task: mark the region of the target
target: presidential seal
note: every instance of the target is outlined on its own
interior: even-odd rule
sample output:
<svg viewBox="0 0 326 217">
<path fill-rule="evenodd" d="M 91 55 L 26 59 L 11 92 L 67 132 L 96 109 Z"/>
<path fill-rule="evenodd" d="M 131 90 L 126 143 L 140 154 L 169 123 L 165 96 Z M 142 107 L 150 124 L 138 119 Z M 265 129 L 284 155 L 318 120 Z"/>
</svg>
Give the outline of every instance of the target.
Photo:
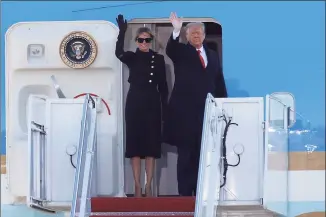
<svg viewBox="0 0 326 217">
<path fill-rule="evenodd" d="M 95 61 L 97 54 L 97 46 L 95 40 L 89 35 L 85 32 L 80 31 L 72 32 L 63 39 L 60 45 L 60 55 L 63 62 L 68 66 L 75 69 L 82 69 L 87 67 L 91 65 Z"/>
</svg>

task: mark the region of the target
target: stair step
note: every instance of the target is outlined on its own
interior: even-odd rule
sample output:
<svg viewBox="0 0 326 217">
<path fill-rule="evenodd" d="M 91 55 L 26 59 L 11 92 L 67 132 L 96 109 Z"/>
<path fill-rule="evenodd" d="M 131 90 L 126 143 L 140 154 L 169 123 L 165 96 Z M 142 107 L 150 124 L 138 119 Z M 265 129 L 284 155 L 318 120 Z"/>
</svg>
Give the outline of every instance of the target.
<svg viewBox="0 0 326 217">
<path fill-rule="evenodd" d="M 264 209 L 264 207 L 260 205 L 245 205 L 247 206 L 241 205 L 243 206 L 218 206 L 217 211 L 217 216 L 215 217 L 280 217 L 280 215 L 274 213 L 268 210 Z"/>
<path fill-rule="evenodd" d="M 107 212 L 105 213 L 92 213 L 91 217 L 131 217 L 129 216 L 136 217 L 176 217 L 194 217 L 194 214 L 185 212 L 184 213 L 180 212 L 173 212 L 175 213 L 169 212 L 146 212 L 140 213 L 142 212 L 134 213 L 136 212 L 130 213 L 125 213 L 127 212 L 121 213 L 117 213 Z"/>
<path fill-rule="evenodd" d="M 122 197 L 124 198 L 102 197 L 98 197 L 96 198 L 92 198 L 91 201 L 92 212 L 194 212 L 195 206 L 195 197 L 157 197 L 145 198 L 147 197 L 141 198 L 130 198 Z"/>
<path fill-rule="evenodd" d="M 131 215 L 125 216 L 127 215 L 119 215 L 113 216 L 109 215 L 111 216 L 105 215 L 93 215 L 90 217 L 128 217 Z M 165 217 L 194 217 L 193 215 L 187 216 L 171 215 L 170 216 L 164 215 L 164 216 Z M 138 216 L 133 215 L 132 217 L 160 217 L 160 216 L 148 216 L 150 215 L 143 216 L 145 215 L 141 216 L 137 215 Z M 164 217 L 162 216 L 161 217 Z"/>
<path fill-rule="evenodd" d="M 105 215 L 93 215 L 90 217 L 128 217 L 131 215 L 125 216 L 121 215 L 113 216 L 109 215 L 111 216 Z M 194 217 L 193 215 L 187 216 L 169 215 L 171 216 L 164 215 L 164 216 L 165 217 Z M 134 216 L 134 215 L 131 217 L 160 217 L 160 216 L 152 216 L 146 215 L 147 216 L 142 215 L 144 216 L 138 216 L 140 215 Z M 162 215 L 161 217 L 164 217 Z"/>
</svg>

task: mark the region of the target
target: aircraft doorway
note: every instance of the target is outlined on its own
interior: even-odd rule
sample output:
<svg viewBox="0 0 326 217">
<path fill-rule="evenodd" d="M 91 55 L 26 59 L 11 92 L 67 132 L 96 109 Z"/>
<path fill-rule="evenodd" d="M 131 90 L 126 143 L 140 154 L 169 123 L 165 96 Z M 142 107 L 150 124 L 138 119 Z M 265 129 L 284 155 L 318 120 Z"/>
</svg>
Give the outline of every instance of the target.
<svg viewBox="0 0 326 217">
<path fill-rule="evenodd" d="M 170 95 L 174 82 L 174 70 L 172 61 L 166 55 L 165 50 L 168 40 L 172 32 L 172 26 L 167 18 L 162 19 L 133 19 L 128 22 L 128 30 L 126 31 L 124 50 L 136 51 L 136 45 L 133 40 L 138 28 L 145 26 L 151 29 L 155 35 L 156 39 L 152 44 L 152 49 L 165 57 L 167 78 Z M 176 148 L 164 143 L 162 146 L 162 158 L 156 161 L 155 174 L 153 180 L 153 194 L 159 196 L 171 196 L 178 195 L 177 178 L 177 172 L 176 168 L 177 162 L 177 155 Z M 220 61 L 222 64 L 222 30 L 221 25 L 211 18 L 183 18 L 183 24 L 184 26 L 191 22 L 203 22 L 205 25 L 206 33 L 206 37 L 205 41 L 208 47 L 218 52 Z M 125 191 L 127 195 L 134 195 L 134 183 L 131 165 L 129 159 L 125 159 L 124 169 L 125 175 Z M 129 89 L 129 83 L 127 82 L 129 74 L 128 66 L 123 65 L 123 86 L 124 106 L 126 101 L 126 97 Z M 145 175 L 144 162 L 142 162 L 142 174 L 141 182 L 144 187 L 145 184 L 146 177 Z M 185 30 L 181 30 L 180 40 L 184 43 L 186 43 Z"/>
</svg>

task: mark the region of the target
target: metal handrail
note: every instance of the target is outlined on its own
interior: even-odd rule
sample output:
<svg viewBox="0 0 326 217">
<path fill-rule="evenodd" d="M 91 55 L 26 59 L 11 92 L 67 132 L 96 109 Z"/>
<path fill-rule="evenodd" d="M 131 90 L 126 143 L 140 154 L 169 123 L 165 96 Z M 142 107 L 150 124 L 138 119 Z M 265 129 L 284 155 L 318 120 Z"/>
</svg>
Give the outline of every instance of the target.
<svg viewBox="0 0 326 217">
<path fill-rule="evenodd" d="M 310 122 L 305 116 L 298 112 L 293 110 L 292 107 L 289 107 L 290 111 L 295 112 L 295 114 L 300 116 L 301 118 L 307 120 L 305 121 Z M 269 97 L 285 106 L 289 106 L 284 103 L 278 98 L 274 96 L 270 95 L 269 96 Z"/>
<path fill-rule="evenodd" d="M 70 216 L 73 217 L 77 216 L 81 211 L 84 213 L 84 217 L 88 216 L 90 211 L 88 208 L 89 203 L 88 198 L 89 190 L 90 188 L 88 184 L 86 187 L 87 189 L 85 190 L 84 182 L 89 182 L 90 177 L 86 174 L 85 176 L 86 167 L 91 170 L 92 160 L 87 159 L 87 154 L 93 154 L 94 145 L 96 136 L 96 124 L 92 121 L 96 120 L 96 113 L 95 102 L 93 98 L 88 94 L 87 94 L 84 101 L 83 110 L 83 115 L 82 117 L 80 134 L 77 161 L 75 177 L 72 203 Z M 86 205 L 81 203 L 82 198 L 85 202 L 86 200 Z M 91 165 L 85 165 L 89 163 Z M 87 192 L 85 196 L 85 191 Z M 80 195 L 78 194 L 83 193 Z M 81 198 L 78 197 L 81 196 Z"/>
<path fill-rule="evenodd" d="M 30 161 L 32 170 L 32 174 L 30 177 L 30 195 L 32 202 L 33 203 L 42 204 L 42 202 L 46 201 L 46 183 L 45 178 L 46 180 L 45 171 L 45 139 L 46 133 L 44 129 L 44 125 L 39 124 L 33 121 L 31 123 L 30 135 L 31 143 L 31 156 Z M 34 180 L 35 178 L 35 174 L 34 165 L 35 163 L 39 164 L 41 182 L 39 187 L 34 186 L 35 182 Z M 34 146 L 36 146 L 40 151 L 40 155 L 39 157 L 35 156 L 34 155 Z M 35 135 L 37 135 L 37 139 L 34 138 Z"/>
<path fill-rule="evenodd" d="M 220 109 L 214 97 L 210 94 L 208 94 L 206 99 L 204 116 L 201 147 L 200 159 L 198 175 L 197 190 L 195 209 L 194 216 L 202 216 L 202 217 L 214 215 L 215 211 L 216 213 L 215 207 L 218 203 L 217 199 L 215 194 L 208 193 L 206 188 L 210 185 L 214 189 L 211 191 L 220 191 L 220 182 L 213 180 L 207 180 L 207 173 L 215 174 L 212 178 L 220 179 L 221 167 L 219 158 L 221 146 L 221 127 L 219 128 L 220 115 L 223 114 L 223 110 Z M 216 158 L 216 159 L 210 161 L 209 158 Z"/>
</svg>

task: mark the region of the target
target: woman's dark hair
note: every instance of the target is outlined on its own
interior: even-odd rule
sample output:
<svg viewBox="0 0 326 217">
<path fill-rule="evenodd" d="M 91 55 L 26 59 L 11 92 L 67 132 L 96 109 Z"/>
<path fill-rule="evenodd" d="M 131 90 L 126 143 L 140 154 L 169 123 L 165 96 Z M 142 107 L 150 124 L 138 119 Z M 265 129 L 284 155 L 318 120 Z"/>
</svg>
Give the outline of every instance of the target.
<svg viewBox="0 0 326 217">
<path fill-rule="evenodd" d="M 135 39 L 136 42 L 140 34 L 144 33 L 148 33 L 153 40 L 154 38 L 154 36 L 152 32 L 149 28 L 145 27 L 140 27 L 137 31 Z"/>
</svg>

